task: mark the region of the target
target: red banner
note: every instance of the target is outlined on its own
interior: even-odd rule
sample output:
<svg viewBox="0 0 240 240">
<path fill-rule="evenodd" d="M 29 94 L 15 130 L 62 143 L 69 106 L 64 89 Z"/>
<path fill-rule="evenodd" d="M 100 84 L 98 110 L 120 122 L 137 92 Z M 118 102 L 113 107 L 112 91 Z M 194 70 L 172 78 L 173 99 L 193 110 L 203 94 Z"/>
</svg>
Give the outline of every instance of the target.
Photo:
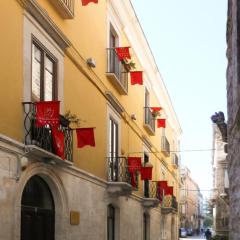
<svg viewBox="0 0 240 240">
<path fill-rule="evenodd" d="M 161 128 L 166 128 L 166 119 L 157 119 L 157 127 L 159 128 L 163 127 Z"/>
<path fill-rule="evenodd" d="M 130 173 L 131 179 L 131 184 L 134 189 L 135 187 L 136 189 L 137 185 L 136 179 L 135 172 L 132 172 Z"/>
<path fill-rule="evenodd" d="M 171 195 L 172 197 L 173 193 L 173 187 L 169 186 L 168 186 L 165 191 L 164 195 Z"/>
<path fill-rule="evenodd" d="M 143 85 L 143 72 L 141 71 L 132 71 L 134 72 L 130 72 L 131 82 L 132 85 L 139 84 L 139 85 Z"/>
<path fill-rule="evenodd" d="M 157 112 L 161 110 L 163 108 L 159 107 L 152 107 L 150 108 L 152 112 Z"/>
<path fill-rule="evenodd" d="M 35 103 L 36 109 L 36 127 L 41 127 L 48 124 L 54 127 L 59 125 L 59 117 L 60 101 L 45 101 L 43 102 L 37 102 Z"/>
<path fill-rule="evenodd" d="M 152 180 L 152 171 L 153 167 L 141 167 L 141 180 Z"/>
<path fill-rule="evenodd" d="M 64 152 L 64 134 L 61 130 L 60 132 L 57 128 L 52 128 L 51 131 L 52 131 L 53 147 L 56 154 L 63 159 L 65 159 Z"/>
<path fill-rule="evenodd" d="M 98 3 L 98 0 L 82 0 L 82 6 L 85 6 L 92 2 L 93 3 Z"/>
<path fill-rule="evenodd" d="M 167 181 L 158 181 L 158 190 L 159 200 L 162 201 L 164 195 L 166 190 L 168 187 Z"/>
<path fill-rule="evenodd" d="M 78 128 L 76 129 L 77 137 L 77 147 L 80 148 L 81 148 L 87 145 L 92 146 L 94 147 L 95 145 L 94 132 L 94 128 Z"/>
<path fill-rule="evenodd" d="M 115 50 L 117 54 L 119 61 L 121 61 L 125 59 L 131 59 L 130 53 L 129 50 L 130 47 L 116 47 Z"/>
<path fill-rule="evenodd" d="M 141 157 L 128 157 L 128 171 L 131 173 L 136 171 L 140 171 L 142 166 L 141 163 Z"/>
</svg>

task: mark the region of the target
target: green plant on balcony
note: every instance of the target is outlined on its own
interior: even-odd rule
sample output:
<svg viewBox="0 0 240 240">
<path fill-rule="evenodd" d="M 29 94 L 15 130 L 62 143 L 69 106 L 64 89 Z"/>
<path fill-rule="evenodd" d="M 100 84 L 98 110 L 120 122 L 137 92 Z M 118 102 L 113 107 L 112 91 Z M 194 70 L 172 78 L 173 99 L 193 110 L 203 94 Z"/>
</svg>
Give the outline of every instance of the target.
<svg viewBox="0 0 240 240">
<path fill-rule="evenodd" d="M 132 61 L 129 61 L 125 59 L 124 59 L 121 61 L 126 71 L 129 72 L 137 67 L 135 65 L 137 64 L 135 63 L 131 60 Z"/>
<path fill-rule="evenodd" d="M 81 122 L 85 122 L 84 121 L 80 119 L 77 115 L 70 112 L 70 110 L 69 111 L 68 109 L 64 115 L 60 115 L 60 121 L 61 125 L 65 126 L 63 127 L 68 127 L 73 125 L 74 126 L 79 127 Z"/>
<path fill-rule="evenodd" d="M 161 111 L 152 111 L 152 117 L 155 118 L 161 115 L 160 112 Z"/>
</svg>

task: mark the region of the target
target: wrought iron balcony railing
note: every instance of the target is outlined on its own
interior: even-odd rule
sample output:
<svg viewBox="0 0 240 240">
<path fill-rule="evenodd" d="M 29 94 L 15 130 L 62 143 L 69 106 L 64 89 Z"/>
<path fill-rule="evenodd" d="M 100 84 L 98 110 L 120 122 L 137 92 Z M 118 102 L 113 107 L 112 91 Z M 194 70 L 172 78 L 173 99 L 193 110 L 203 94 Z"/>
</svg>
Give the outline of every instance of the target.
<svg viewBox="0 0 240 240">
<path fill-rule="evenodd" d="M 172 209 L 176 211 L 178 210 L 178 201 L 177 203 L 176 198 L 175 196 L 167 195 L 168 196 L 164 196 L 163 199 L 162 204 L 162 208 Z"/>
<path fill-rule="evenodd" d="M 172 153 L 172 164 L 176 167 L 180 166 L 179 165 L 179 159 L 177 155 L 178 154 Z"/>
<path fill-rule="evenodd" d="M 158 185 L 156 181 L 148 181 L 148 187 L 143 190 L 145 190 L 144 193 L 144 197 L 148 198 L 152 198 L 159 199 L 158 194 Z"/>
<path fill-rule="evenodd" d="M 35 145 L 49 152 L 56 154 L 56 153 L 53 146 L 53 142 L 51 129 L 49 125 L 46 125 L 42 127 L 36 127 L 36 113 L 35 104 L 31 102 L 25 102 L 23 103 L 24 111 L 24 118 L 25 140 L 25 144 L 28 145 Z M 64 134 L 64 155 L 66 160 L 71 161 L 73 160 L 73 138 L 72 129 L 67 126 L 62 125 L 60 119 L 60 125 L 58 130 L 63 132 Z"/>
<path fill-rule="evenodd" d="M 170 145 L 166 137 L 164 136 L 162 136 L 161 149 L 161 150 L 166 156 L 170 156 Z"/>
<path fill-rule="evenodd" d="M 128 170 L 127 159 L 126 157 L 108 157 L 108 181 L 111 182 L 123 182 L 131 184 L 131 178 L 130 174 Z"/>
<path fill-rule="evenodd" d="M 65 19 L 72 19 L 74 16 L 74 0 L 50 0 L 52 3 L 56 8 L 61 16 Z"/>
<path fill-rule="evenodd" d="M 154 117 L 150 107 L 144 107 L 145 114 L 144 121 L 145 126 L 149 129 L 152 135 L 156 134 L 155 133 L 155 117 Z"/>
<path fill-rule="evenodd" d="M 107 48 L 107 75 L 111 80 L 113 84 L 117 89 L 120 93 L 126 95 L 128 91 L 128 71 L 125 69 L 124 64 L 119 61 L 118 57 L 114 48 Z"/>
</svg>

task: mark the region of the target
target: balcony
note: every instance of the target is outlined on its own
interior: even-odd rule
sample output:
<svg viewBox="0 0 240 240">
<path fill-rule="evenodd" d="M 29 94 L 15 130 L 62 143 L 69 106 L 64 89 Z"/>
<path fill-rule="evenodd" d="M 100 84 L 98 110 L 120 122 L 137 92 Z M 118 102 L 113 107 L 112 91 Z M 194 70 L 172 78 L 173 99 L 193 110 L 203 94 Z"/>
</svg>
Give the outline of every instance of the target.
<svg viewBox="0 0 240 240">
<path fill-rule="evenodd" d="M 128 72 L 125 68 L 124 66 L 119 60 L 114 48 L 108 48 L 107 51 L 107 70 L 106 74 L 108 78 L 115 87 L 119 93 L 123 95 L 127 95 L 128 91 Z"/>
<path fill-rule="evenodd" d="M 53 142 L 51 129 L 49 125 L 46 125 L 42 127 L 36 127 L 36 115 L 35 104 L 31 102 L 23 102 L 24 114 L 24 121 L 25 137 L 24 142 L 26 146 L 27 155 L 41 160 L 46 162 L 57 163 L 65 165 L 71 165 L 73 160 L 73 138 L 72 129 L 67 126 L 62 125 L 60 117 L 60 125 L 58 130 L 62 131 L 64 134 L 64 156 L 67 161 L 63 161 L 59 156 L 57 156 L 53 146 Z"/>
<path fill-rule="evenodd" d="M 178 202 L 176 201 L 176 197 L 174 196 L 168 195 L 163 197 L 162 206 L 162 213 L 166 214 L 171 213 L 176 213 L 178 210 Z"/>
<path fill-rule="evenodd" d="M 166 137 L 164 136 L 162 136 L 161 146 L 161 150 L 164 155 L 168 157 L 170 156 L 170 145 Z"/>
<path fill-rule="evenodd" d="M 144 107 L 144 126 L 147 131 L 150 135 L 155 135 L 155 117 L 153 115 L 150 107 Z"/>
<path fill-rule="evenodd" d="M 123 196 L 130 195 L 132 191 L 131 178 L 130 174 L 128 170 L 127 159 L 126 157 L 109 157 L 107 158 L 108 166 L 108 184 L 107 189 L 108 193 L 112 195 Z"/>
<path fill-rule="evenodd" d="M 157 182 L 152 181 L 148 181 L 148 186 L 149 187 L 145 188 L 144 197 L 142 203 L 144 207 L 148 208 L 157 207 L 160 201 L 159 202 L 158 191 L 158 187 Z"/>
<path fill-rule="evenodd" d="M 179 159 L 177 155 L 178 154 L 172 153 L 172 164 L 175 169 L 177 169 L 179 165 Z"/>
<path fill-rule="evenodd" d="M 62 18 L 67 19 L 73 19 L 74 17 L 74 0 L 50 0 L 51 2 L 54 6 L 58 12 L 61 16 Z"/>
</svg>

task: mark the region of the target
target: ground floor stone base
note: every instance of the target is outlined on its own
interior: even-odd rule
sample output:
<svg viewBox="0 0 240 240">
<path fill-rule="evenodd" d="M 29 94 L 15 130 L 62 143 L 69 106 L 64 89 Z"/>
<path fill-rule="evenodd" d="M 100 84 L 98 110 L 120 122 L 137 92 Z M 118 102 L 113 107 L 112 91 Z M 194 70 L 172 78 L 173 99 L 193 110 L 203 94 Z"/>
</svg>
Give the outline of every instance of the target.
<svg viewBox="0 0 240 240">
<path fill-rule="evenodd" d="M 22 200 L 23 194 L 32 194 L 27 192 L 26 186 L 32 177 L 37 176 L 45 182 L 51 193 L 54 204 L 54 239 L 59 240 L 107 240 L 108 228 L 112 224 L 108 206 L 112 206 L 115 210 L 114 215 L 114 234 L 116 240 L 140 240 L 144 239 L 144 223 L 150 240 L 174 240 L 178 239 L 178 218 L 176 213 L 163 214 L 160 207 L 154 208 L 144 208 L 142 202 L 142 198 L 134 194 L 127 196 L 112 196 L 107 191 L 107 182 L 95 176 L 67 164 L 63 165 L 49 161 L 43 161 L 33 157 L 28 157 L 23 145 L 7 139 L 8 140 L 0 140 L 0 236 L 0 240 L 17 240 L 21 239 L 21 231 L 28 231 L 27 221 L 20 217 L 23 212 Z M 40 203 L 48 206 L 50 203 Z M 26 224 L 23 230 L 22 224 Z M 147 219 L 147 223 L 143 221 Z"/>
</svg>

